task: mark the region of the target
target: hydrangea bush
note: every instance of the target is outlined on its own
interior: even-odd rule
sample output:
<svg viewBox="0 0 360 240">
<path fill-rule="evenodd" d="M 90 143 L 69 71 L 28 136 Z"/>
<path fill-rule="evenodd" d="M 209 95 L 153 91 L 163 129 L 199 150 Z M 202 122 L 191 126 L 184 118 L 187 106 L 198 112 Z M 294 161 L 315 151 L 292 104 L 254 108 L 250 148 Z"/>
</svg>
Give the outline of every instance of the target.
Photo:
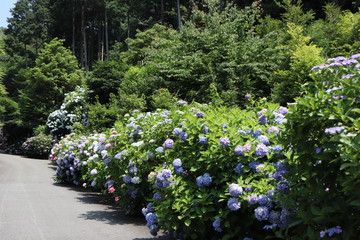
<svg viewBox="0 0 360 240">
<path fill-rule="evenodd" d="M 29 157 L 36 158 L 40 158 L 47 159 L 54 144 L 54 142 L 52 136 L 49 136 L 41 134 L 40 135 L 28 138 L 22 145 L 22 154 Z"/>
<path fill-rule="evenodd" d="M 53 148 L 52 157 L 58 164 L 57 176 L 62 181 L 72 182 L 79 185 L 95 187 L 109 193 L 129 213 L 142 212 L 147 220 L 150 231 L 155 236 L 160 229 L 170 231 L 176 238 L 200 238 L 214 236 L 218 238 L 229 239 L 236 236 L 260 238 L 267 236 L 274 236 L 274 231 L 287 226 L 290 212 L 282 206 L 280 200 L 284 194 L 288 194 L 290 187 L 285 178 L 288 168 L 282 160 L 285 156 L 282 147 L 278 142 L 278 137 L 286 120 L 287 109 L 263 102 L 248 110 L 242 110 L 234 108 L 215 108 L 211 106 L 196 104 L 189 105 L 184 101 L 179 101 L 176 110 L 160 110 L 150 113 L 133 112 L 125 116 L 125 122 L 116 124 L 115 128 L 106 133 L 87 136 L 77 136 L 73 134 L 63 139 Z"/>
<path fill-rule="evenodd" d="M 284 138 L 284 145 L 291 147 L 291 156 L 288 160 L 288 164 L 292 166 L 288 179 L 292 187 L 287 199 L 288 205 L 297 208 L 296 220 L 289 230 L 294 239 L 317 239 L 322 238 L 357 239 L 360 232 L 360 130 L 360 53 L 349 58 L 339 57 L 328 60 L 326 64 L 314 67 L 312 75 L 314 82 L 306 85 L 304 96 L 297 99 L 295 103 L 290 106 L 290 112 Z"/>
</svg>

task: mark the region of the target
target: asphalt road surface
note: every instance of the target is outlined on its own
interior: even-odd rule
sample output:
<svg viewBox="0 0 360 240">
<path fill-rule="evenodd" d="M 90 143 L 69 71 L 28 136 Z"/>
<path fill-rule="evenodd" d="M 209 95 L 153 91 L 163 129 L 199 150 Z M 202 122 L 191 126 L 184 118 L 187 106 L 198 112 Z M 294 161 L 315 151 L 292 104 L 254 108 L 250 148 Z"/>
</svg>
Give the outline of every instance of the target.
<svg viewBox="0 0 360 240">
<path fill-rule="evenodd" d="M 12 155 L 0 154 L 0 240 L 128 240 L 167 239 L 163 236 L 153 238 L 150 234 L 142 218 L 137 218 L 127 217 L 116 205 L 101 202 L 105 199 L 99 194 L 86 191 L 79 188 L 54 183 L 52 179 L 54 175 L 54 167 L 46 160 L 40 160 L 20 157 Z"/>
</svg>

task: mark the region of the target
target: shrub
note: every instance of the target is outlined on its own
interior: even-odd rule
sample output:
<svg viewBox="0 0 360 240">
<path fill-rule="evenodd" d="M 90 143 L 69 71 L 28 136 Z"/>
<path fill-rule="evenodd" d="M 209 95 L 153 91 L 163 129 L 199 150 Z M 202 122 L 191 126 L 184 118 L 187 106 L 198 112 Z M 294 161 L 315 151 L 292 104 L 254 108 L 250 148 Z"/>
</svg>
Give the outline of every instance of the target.
<svg viewBox="0 0 360 240">
<path fill-rule="evenodd" d="M 314 67 L 312 75 L 314 82 L 306 84 L 304 96 L 296 99 L 296 103 L 291 105 L 284 137 L 284 144 L 290 147 L 292 153 L 287 161 L 292 167 L 288 178 L 293 190 L 288 194 L 288 206 L 298 208 L 296 219 L 289 232 L 293 239 L 316 239 L 336 233 L 340 234 L 338 239 L 356 239 L 360 232 L 360 213 L 359 209 L 360 203 L 360 176 L 359 172 L 360 166 L 360 114 L 360 66 L 357 60 L 360 54 L 356 54 L 347 59 L 343 57 L 339 57 L 328 60 L 327 64 Z"/>
<path fill-rule="evenodd" d="M 107 132 L 86 137 L 72 135 L 65 138 L 54 148 L 52 157 L 58 164 L 57 175 L 60 181 L 74 182 L 79 185 L 91 186 L 111 194 L 117 202 L 130 214 L 139 213 L 141 208 L 147 205 L 143 210 L 151 233 L 155 235 L 160 228 L 171 232 L 178 237 L 182 236 L 193 239 L 214 236 L 225 239 L 233 238 L 234 236 L 262 238 L 266 236 L 273 236 L 273 232 L 262 228 L 282 228 L 286 226 L 289 213 L 279 202 L 283 195 L 288 193 L 289 185 L 284 179 L 287 169 L 281 161 L 284 157 L 277 138 L 285 121 L 286 108 L 280 108 L 276 105 L 266 104 L 256 105 L 254 109 L 242 110 L 235 108 L 219 108 L 211 106 L 195 104 L 187 106 L 184 101 L 178 101 L 177 110 L 160 110 L 150 113 L 133 112 L 125 116 L 123 123 L 118 122 L 114 129 Z"/>
<path fill-rule="evenodd" d="M 28 138 L 22 145 L 23 154 L 26 156 L 34 158 L 48 158 L 48 157 L 53 146 L 54 142 L 51 136 L 45 136 L 47 135 L 40 135 Z"/>
</svg>

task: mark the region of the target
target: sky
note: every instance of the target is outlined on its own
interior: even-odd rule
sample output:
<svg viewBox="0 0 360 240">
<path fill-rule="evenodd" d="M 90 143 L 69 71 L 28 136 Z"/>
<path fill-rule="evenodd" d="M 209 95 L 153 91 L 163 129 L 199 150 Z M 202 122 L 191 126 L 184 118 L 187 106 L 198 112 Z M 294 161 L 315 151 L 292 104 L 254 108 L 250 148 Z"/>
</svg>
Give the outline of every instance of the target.
<svg viewBox="0 0 360 240">
<path fill-rule="evenodd" d="M 11 16 L 10 11 L 10 9 L 14 7 L 14 4 L 18 1 L 16 0 L 0 0 L 0 27 L 7 27 L 7 21 L 6 23 L 7 18 Z"/>
</svg>

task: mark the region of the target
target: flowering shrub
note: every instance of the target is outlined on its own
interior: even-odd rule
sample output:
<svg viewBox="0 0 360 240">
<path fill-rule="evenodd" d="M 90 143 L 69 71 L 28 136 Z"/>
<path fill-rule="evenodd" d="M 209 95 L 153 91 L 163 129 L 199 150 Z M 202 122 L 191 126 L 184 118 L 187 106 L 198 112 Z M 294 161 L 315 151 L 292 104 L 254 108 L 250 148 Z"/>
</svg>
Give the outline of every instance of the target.
<svg viewBox="0 0 360 240">
<path fill-rule="evenodd" d="M 160 110 L 150 113 L 133 112 L 125 117 L 124 123 L 118 123 L 115 128 L 104 134 L 97 134 L 85 137 L 73 135 L 68 136 L 53 148 L 52 157 L 58 164 L 57 176 L 61 180 L 85 186 L 91 186 L 109 193 L 129 213 L 137 213 L 144 206 L 142 211 L 147 221 L 150 231 L 154 236 L 161 229 L 171 231 L 176 237 L 197 238 L 215 236 L 226 239 L 236 236 L 260 238 L 273 235 L 273 231 L 285 227 L 288 221 L 289 211 L 280 204 L 280 198 L 289 192 L 289 185 L 285 179 L 288 167 L 281 161 L 284 157 L 281 146 L 278 142 L 278 137 L 285 121 L 286 109 L 274 105 L 262 103 L 251 110 L 241 110 L 234 108 L 215 108 L 210 106 L 194 104 L 190 106 L 180 100 L 177 110 Z"/>
<path fill-rule="evenodd" d="M 330 59 L 326 64 L 314 67 L 312 76 L 315 82 L 306 86 L 304 96 L 297 99 L 295 103 L 290 106 L 287 128 L 285 132 L 284 144 L 291 147 L 292 155 L 288 160 L 292 173 L 288 176 L 291 187 L 287 202 L 298 210 L 297 218 L 289 232 L 296 239 L 317 239 L 322 238 L 357 239 L 360 232 L 360 161 L 360 66 L 359 62 L 360 54 L 356 54 L 349 58 L 341 57 Z"/>
<path fill-rule="evenodd" d="M 36 158 L 48 158 L 50 152 L 53 146 L 54 142 L 51 136 L 42 135 L 38 135 L 27 139 L 22 145 L 22 153 L 26 156 Z"/>
<path fill-rule="evenodd" d="M 82 87 L 77 87 L 75 91 L 65 94 L 65 98 L 63 103 L 59 109 L 49 114 L 46 125 L 49 127 L 51 134 L 57 137 L 60 137 L 71 132 L 73 129 L 75 123 L 85 124 L 87 120 L 86 119 L 86 115 L 84 111 L 84 107 L 85 103 L 86 95 L 85 89 L 81 88 Z"/>
</svg>

